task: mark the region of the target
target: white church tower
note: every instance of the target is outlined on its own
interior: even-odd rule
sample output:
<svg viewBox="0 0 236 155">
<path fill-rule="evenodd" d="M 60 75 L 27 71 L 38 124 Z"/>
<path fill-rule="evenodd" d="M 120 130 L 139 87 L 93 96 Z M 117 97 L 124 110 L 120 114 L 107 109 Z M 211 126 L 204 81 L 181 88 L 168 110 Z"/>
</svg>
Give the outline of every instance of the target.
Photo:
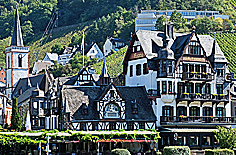
<svg viewBox="0 0 236 155">
<path fill-rule="evenodd" d="M 12 38 L 10 46 L 5 48 L 6 60 L 6 93 L 7 97 L 12 98 L 12 93 L 17 83 L 20 78 L 24 78 L 29 76 L 29 68 L 28 59 L 29 47 L 24 47 L 23 40 L 22 36 L 20 23 L 18 11 L 17 6 L 16 8 L 15 18 L 14 22 Z"/>
</svg>

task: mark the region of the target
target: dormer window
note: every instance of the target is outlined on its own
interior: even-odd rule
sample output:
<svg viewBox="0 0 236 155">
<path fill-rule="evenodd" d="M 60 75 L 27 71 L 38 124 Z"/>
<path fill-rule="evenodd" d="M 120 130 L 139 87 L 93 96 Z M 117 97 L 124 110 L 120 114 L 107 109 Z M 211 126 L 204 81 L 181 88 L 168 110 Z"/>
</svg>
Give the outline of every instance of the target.
<svg viewBox="0 0 236 155">
<path fill-rule="evenodd" d="M 18 66 L 21 67 L 22 67 L 22 54 L 19 54 L 18 57 Z"/>
<path fill-rule="evenodd" d="M 87 107 L 86 103 L 84 103 L 82 104 L 83 108 L 82 110 L 83 110 L 82 114 L 83 112 L 83 115 L 88 115 L 88 105 Z"/>
<path fill-rule="evenodd" d="M 136 101 L 136 99 L 133 103 L 132 101 L 132 114 L 138 114 L 138 107 Z"/>
<path fill-rule="evenodd" d="M 199 43 L 197 42 L 190 42 L 190 43 L 188 47 L 188 54 L 192 54 L 201 55 L 201 47 Z"/>
</svg>

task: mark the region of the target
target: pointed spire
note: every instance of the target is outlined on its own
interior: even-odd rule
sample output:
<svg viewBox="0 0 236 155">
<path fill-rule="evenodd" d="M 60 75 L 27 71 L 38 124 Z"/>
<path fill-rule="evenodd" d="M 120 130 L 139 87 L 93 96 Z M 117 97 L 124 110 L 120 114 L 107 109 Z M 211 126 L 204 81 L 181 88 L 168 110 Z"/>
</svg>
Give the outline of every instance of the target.
<svg viewBox="0 0 236 155">
<path fill-rule="evenodd" d="M 13 33 L 11 42 L 11 46 L 24 46 L 23 41 L 21 30 L 20 21 L 18 11 L 18 9 L 16 5 L 16 10 L 14 23 L 13 28 Z"/>
<path fill-rule="evenodd" d="M 108 73 L 107 67 L 105 61 L 105 57 L 104 60 L 102 71 L 100 77 L 110 77 Z"/>
</svg>

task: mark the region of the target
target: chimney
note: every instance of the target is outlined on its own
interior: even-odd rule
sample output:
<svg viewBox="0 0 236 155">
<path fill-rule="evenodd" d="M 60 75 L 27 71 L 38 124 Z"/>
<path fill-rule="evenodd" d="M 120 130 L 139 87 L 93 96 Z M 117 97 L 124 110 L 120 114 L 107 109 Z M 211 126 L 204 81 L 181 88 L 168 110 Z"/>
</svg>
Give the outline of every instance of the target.
<svg viewBox="0 0 236 155">
<path fill-rule="evenodd" d="M 169 39 L 174 39 L 173 32 L 173 23 L 169 22 L 168 22 L 166 27 L 164 27 L 168 30 L 165 30 L 165 34 L 166 32 Z"/>
</svg>

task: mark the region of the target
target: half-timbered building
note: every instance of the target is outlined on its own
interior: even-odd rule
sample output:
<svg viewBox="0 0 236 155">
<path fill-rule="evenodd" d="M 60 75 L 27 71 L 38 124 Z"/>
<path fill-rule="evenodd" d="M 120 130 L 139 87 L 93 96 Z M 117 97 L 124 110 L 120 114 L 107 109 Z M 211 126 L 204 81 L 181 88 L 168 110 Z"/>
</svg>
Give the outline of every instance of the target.
<svg viewBox="0 0 236 155">
<path fill-rule="evenodd" d="M 123 68 L 125 76 L 125 86 L 145 86 L 157 120 L 156 124 L 161 133 L 162 140 L 159 144 L 160 148 L 166 145 L 188 145 L 193 148 L 205 148 L 216 146 L 212 130 L 218 125 L 226 126 L 235 124 L 231 111 L 230 88 L 230 84 L 232 80 L 232 75 L 229 71 L 228 67 L 228 63 L 215 39 L 208 35 L 197 35 L 194 29 L 192 33 L 188 34 L 173 33 L 173 28 L 170 24 L 165 26 L 165 32 L 140 30 L 133 34 L 126 54 L 124 59 Z M 174 135 L 177 136 L 174 141 Z"/>
<path fill-rule="evenodd" d="M 68 125 L 71 129 L 82 130 L 114 130 L 123 129 L 127 130 L 144 129 L 156 129 L 156 118 L 154 114 L 151 106 L 149 102 L 145 87 L 143 86 L 136 86 L 132 87 L 128 86 L 116 86 L 112 83 L 110 83 L 110 79 L 105 62 L 104 62 L 102 72 L 99 78 L 97 85 L 78 85 L 74 82 L 68 82 L 63 85 L 62 90 L 62 98 L 61 102 L 63 107 L 64 120 L 64 128 L 68 128 Z M 71 122 L 67 125 L 66 122 Z"/>
</svg>

